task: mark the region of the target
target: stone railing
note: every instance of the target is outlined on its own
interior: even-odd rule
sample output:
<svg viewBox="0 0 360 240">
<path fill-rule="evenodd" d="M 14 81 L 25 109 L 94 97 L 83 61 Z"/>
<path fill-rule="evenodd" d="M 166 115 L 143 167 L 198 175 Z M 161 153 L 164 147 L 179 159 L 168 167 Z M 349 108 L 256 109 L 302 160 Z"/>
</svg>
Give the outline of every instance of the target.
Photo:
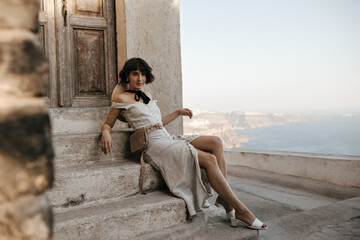
<svg viewBox="0 0 360 240">
<path fill-rule="evenodd" d="M 281 174 L 322 181 L 339 185 L 345 186 L 360 187 L 360 156 L 331 155 L 291 152 L 269 151 L 236 151 L 233 150 L 225 152 L 226 159 L 229 166 L 241 166 Z"/>
</svg>

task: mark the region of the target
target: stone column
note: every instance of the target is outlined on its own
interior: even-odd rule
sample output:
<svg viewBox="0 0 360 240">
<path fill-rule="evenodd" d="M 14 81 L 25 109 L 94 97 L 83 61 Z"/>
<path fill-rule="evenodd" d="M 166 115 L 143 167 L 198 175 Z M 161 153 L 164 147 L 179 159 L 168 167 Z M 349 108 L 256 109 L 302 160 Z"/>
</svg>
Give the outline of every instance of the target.
<svg viewBox="0 0 360 240">
<path fill-rule="evenodd" d="M 9 240 L 16 239 L 51 239 L 52 219 L 52 212 L 45 193 L 52 185 L 53 179 L 53 151 L 51 143 L 49 117 L 42 97 L 46 92 L 48 80 L 48 64 L 42 52 L 36 35 L 39 6 L 39 0 L 0 0 L 0 238 Z"/>
<path fill-rule="evenodd" d="M 127 58 L 138 57 L 142 58 L 149 63 L 153 70 L 155 81 L 146 87 L 158 101 L 159 106 L 163 115 L 170 113 L 176 109 L 182 107 L 182 81 L 181 62 L 180 39 L 180 25 L 179 0 L 135 0 L 125 0 L 126 34 L 126 54 Z M 166 127 L 172 134 L 183 134 L 183 122 L 181 117 L 180 117 Z M 117 24 L 123 24 L 121 21 Z"/>
</svg>

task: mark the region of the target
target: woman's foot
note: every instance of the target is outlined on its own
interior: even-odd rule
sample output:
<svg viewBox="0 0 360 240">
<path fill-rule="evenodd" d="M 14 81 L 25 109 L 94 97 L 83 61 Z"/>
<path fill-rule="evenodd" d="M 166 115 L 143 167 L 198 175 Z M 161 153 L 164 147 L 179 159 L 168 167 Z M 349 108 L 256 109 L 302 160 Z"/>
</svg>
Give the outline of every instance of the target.
<svg viewBox="0 0 360 240">
<path fill-rule="evenodd" d="M 221 204 L 224 208 L 226 212 L 227 217 L 230 219 L 235 217 L 235 211 L 233 207 L 231 207 L 228 203 L 227 205 L 219 195 L 216 200 L 215 205 L 218 207 L 220 207 Z"/>
<path fill-rule="evenodd" d="M 250 211 L 245 211 L 247 212 L 239 213 L 237 210 L 235 213 L 235 218 L 231 219 L 231 226 L 237 226 L 240 224 L 241 224 L 251 229 L 264 230 L 268 229 L 267 228 L 267 225 L 263 223 L 254 216 Z"/>
</svg>

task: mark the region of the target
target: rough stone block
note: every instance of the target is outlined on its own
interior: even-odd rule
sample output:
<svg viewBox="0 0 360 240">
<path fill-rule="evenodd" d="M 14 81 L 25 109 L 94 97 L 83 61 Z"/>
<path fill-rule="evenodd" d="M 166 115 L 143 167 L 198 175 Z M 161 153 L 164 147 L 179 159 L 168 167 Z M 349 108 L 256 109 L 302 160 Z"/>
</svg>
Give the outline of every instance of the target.
<svg viewBox="0 0 360 240">
<path fill-rule="evenodd" d="M 124 199 L 116 201 L 100 202 L 94 205 L 87 206 L 83 208 L 68 209 L 68 210 L 55 213 L 54 240 L 76 239 L 77 240 L 87 240 L 91 239 L 96 240 L 100 239 L 113 240 L 137 239 L 137 236 L 154 232 L 158 232 L 163 230 L 186 222 L 186 209 L 185 202 L 181 199 L 167 193 L 161 192 L 156 192 L 145 195 L 137 195 Z"/>
<path fill-rule="evenodd" d="M 113 132 L 111 134 L 114 146 L 116 146 L 115 150 L 105 156 L 100 147 L 101 143 L 101 134 L 97 133 L 89 134 L 63 134 L 53 135 L 52 140 L 55 147 L 56 145 L 55 152 L 56 157 L 55 162 L 55 168 L 70 168 L 78 166 L 90 166 L 99 163 L 101 164 L 115 162 L 123 162 L 140 158 L 140 156 L 131 154 L 129 144 L 129 135 L 133 132 L 125 131 Z"/>
<path fill-rule="evenodd" d="M 46 240 L 51 238 L 53 221 L 52 211 L 45 196 L 41 195 L 42 196 L 29 196 L 23 197 L 14 201 L 3 204 L 0 205 L 0 239 L 13 240 L 25 239 L 30 240 Z"/>
<path fill-rule="evenodd" d="M 41 49 L 39 41 L 34 34 L 28 31 L 14 30 L 0 30 L 0 92 L 13 95 L 22 96 L 26 95 L 31 96 L 42 96 L 46 95 L 49 81 L 49 65 Z"/>
<path fill-rule="evenodd" d="M 54 187 L 48 194 L 50 200 L 52 205 L 57 208 L 64 208 L 75 205 L 108 199 L 122 197 L 124 198 L 135 194 L 139 192 L 140 164 L 133 163 L 124 165 L 112 164 L 102 167 L 94 166 L 96 169 L 82 168 L 75 168 L 58 170 L 56 176 Z M 160 173 L 148 164 L 146 164 L 145 173 L 144 190 L 148 192 L 163 187 L 165 183 Z"/>
<path fill-rule="evenodd" d="M 61 133 L 59 134 L 70 133 L 100 133 L 100 129 L 106 118 L 109 112 L 110 107 L 90 107 L 88 108 L 50 108 L 49 111 L 51 121 L 52 129 L 52 133 L 54 134 Z M 126 130 L 132 130 L 127 122 L 117 121 L 116 122 L 112 129 L 112 132 L 117 131 Z"/>
<path fill-rule="evenodd" d="M 17 100 L 17 104 L 10 104 L 6 108 L 3 103 L 0 106 L 0 178 L 0 203 L 12 200 L 22 195 L 29 194 L 38 194 L 43 192 L 47 189 L 52 186 L 53 178 L 53 151 L 52 147 L 48 114 L 41 100 L 42 99 L 31 99 Z M 19 103 L 23 102 L 23 106 Z"/>
<path fill-rule="evenodd" d="M 36 32 L 38 27 L 38 14 L 40 5 L 39 4 L 39 0 L 0 0 L 0 28 L 23 28 L 31 30 Z"/>
</svg>

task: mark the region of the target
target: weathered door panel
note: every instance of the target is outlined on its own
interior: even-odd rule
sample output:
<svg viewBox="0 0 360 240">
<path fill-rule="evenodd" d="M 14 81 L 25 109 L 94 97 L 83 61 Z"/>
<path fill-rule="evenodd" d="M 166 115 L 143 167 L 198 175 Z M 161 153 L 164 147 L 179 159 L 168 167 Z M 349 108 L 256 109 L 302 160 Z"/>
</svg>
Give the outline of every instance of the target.
<svg viewBox="0 0 360 240">
<path fill-rule="evenodd" d="M 49 59 L 50 63 L 50 80 L 46 101 L 49 107 L 82 107 L 105 106 L 109 105 L 111 92 L 117 82 L 116 65 L 115 27 L 114 0 L 41 0 L 41 11 L 39 15 L 39 38 L 45 54 Z"/>
<path fill-rule="evenodd" d="M 66 4 L 67 10 L 67 24 L 64 24 L 58 28 L 66 32 L 66 41 L 59 43 L 64 50 L 64 61 L 67 65 L 64 70 L 67 75 L 60 78 L 62 88 L 60 92 L 64 100 L 63 105 L 77 107 L 102 106 L 109 105 L 111 92 L 116 83 L 115 37 L 114 24 L 114 2 L 103 0 L 67 0 Z"/>
</svg>

